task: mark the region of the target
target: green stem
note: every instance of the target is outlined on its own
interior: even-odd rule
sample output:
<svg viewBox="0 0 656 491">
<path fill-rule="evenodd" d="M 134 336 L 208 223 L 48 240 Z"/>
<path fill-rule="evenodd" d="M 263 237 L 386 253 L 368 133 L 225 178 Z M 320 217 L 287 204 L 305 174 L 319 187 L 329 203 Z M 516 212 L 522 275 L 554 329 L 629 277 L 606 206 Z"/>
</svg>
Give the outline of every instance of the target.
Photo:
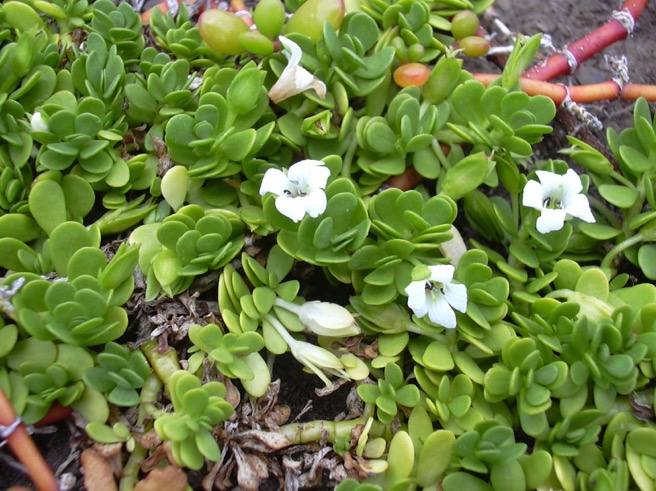
<svg viewBox="0 0 656 491">
<path fill-rule="evenodd" d="M 132 451 L 128 460 L 122 470 L 122 476 L 119 483 L 119 491 L 132 491 L 139 480 L 139 473 L 142 461 L 146 458 L 147 452 L 145 448 L 136 441 L 135 447 Z"/>
<path fill-rule="evenodd" d="M 610 269 L 613 261 L 615 257 L 625 250 L 634 245 L 644 240 L 643 234 L 638 234 L 621 242 L 611 249 L 606 255 L 603 259 L 600 265 L 602 269 L 606 268 Z"/>
<path fill-rule="evenodd" d="M 292 423 L 280 427 L 280 429 L 289 440 L 290 445 L 295 445 L 314 442 L 326 441 L 332 443 L 341 439 L 350 439 L 353 431 L 357 426 L 366 424 L 366 417 L 360 417 L 352 420 L 342 421 L 337 422 L 324 420 L 318 420 L 305 423 Z M 385 426 L 374 419 L 369 435 L 375 437 L 383 435 Z"/>
<path fill-rule="evenodd" d="M 144 385 L 141 389 L 140 396 L 140 402 L 139 413 L 137 421 L 137 426 L 142 426 L 147 418 L 155 418 L 164 413 L 154 405 L 158 397 L 158 393 L 162 388 L 162 383 L 159 377 L 154 374 L 150 374 L 146 380 Z"/>
<path fill-rule="evenodd" d="M 437 138 L 434 138 L 431 143 L 431 147 L 435 153 L 442 166 L 447 171 L 451 166 L 438 141 Z"/>
<path fill-rule="evenodd" d="M 157 340 L 151 340 L 141 346 L 141 349 L 144 353 L 155 373 L 164 384 L 167 385 L 173 373 L 181 369 L 176 351 L 174 349 L 168 348 L 165 353 L 160 353 Z"/>
<path fill-rule="evenodd" d="M 630 188 L 635 188 L 635 185 L 632 183 L 621 174 L 615 171 L 612 171 L 610 175 L 613 179 Z"/>
<path fill-rule="evenodd" d="M 354 134 L 349 136 L 350 140 L 342 161 L 342 165 L 340 174 L 344 177 L 351 177 L 351 171 L 353 159 L 355 152 L 358 148 L 357 139 Z"/>
</svg>

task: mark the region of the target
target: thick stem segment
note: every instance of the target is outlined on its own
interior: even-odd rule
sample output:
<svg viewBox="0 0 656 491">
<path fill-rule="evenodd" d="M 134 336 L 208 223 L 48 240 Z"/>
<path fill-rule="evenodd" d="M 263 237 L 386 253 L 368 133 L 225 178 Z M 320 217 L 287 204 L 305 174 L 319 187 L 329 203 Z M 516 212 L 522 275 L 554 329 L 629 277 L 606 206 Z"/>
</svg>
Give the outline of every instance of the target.
<svg viewBox="0 0 656 491">
<path fill-rule="evenodd" d="M 27 470 L 35 486 L 38 491 L 58 491 L 58 484 L 56 478 L 47 464 L 22 423 L 16 424 L 17 417 L 9 400 L 2 389 L 0 387 L 0 423 L 8 434 L 6 438 L 8 444 L 10 448 Z"/>
<path fill-rule="evenodd" d="M 535 66 L 525 72 L 523 77 L 535 80 L 547 81 L 573 72 L 577 66 L 614 43 L 624 39 L 630 34 L 633 25 L 638 19 L 647 5 L 647 0 L 626 0 L 612 18 L 599 28 L 567 46 L 562 53 L 557 53 L 551 56 L 543 63 Z"/>
<path fill-rule="evenodd" d="M 649 101 L 656 101 L 656 86 L 636 84 L 627 84 L 622 87 L 614 81 L 610 80 L 603 83 L 578 86 L 569 86 L 532 79 L 520 78 L 521 89 L 529 95 L 544 95 L 550 98 L 558 105 L 568 99 L 577 103 L 589 103 L 604 100 L 611 100 L 618 99 L 635 100 L 642 96 Z M 473 77 L 487 86 L 499 76 L 496 74 L 490 74 L 476 73 Z"/>
</svg>

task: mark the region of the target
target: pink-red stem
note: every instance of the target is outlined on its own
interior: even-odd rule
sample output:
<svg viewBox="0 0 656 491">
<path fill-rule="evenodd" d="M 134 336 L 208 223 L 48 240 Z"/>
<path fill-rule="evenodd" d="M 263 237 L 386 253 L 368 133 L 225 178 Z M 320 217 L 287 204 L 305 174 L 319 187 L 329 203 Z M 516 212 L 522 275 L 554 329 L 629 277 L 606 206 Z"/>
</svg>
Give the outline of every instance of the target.
<svg viewBox="0 0 656 491">
<path fill-rule="evenodd" d="M 626 38 L 629 33 L 623 25 L 615 18 L 611 18 L 605 24 L 578 40 L 572 43 L 565 48 L 576 61 L 576 65 L 582 63 L 594 55 L 616 42 Z M 567 56 L 561 53 L 556 53 L 548 58 L 544 63 L 535 66 L 525 72 L 523 76 L 530 79 L 546 81 L 568 74 L 572 71 Z M 618 11 L 626 11 L 633 19 L 635 23 L 647 5 L 648 0 L 626 0 Z"/>
<path fill-rule="evenodd" d="M 51 470 L 43 458 L 22 422 L 7 438 L 8 446 L 27 470 L 32 480 L 38 491 L 58 491 L 58 485 L 57 481 Z M 9 400 L 2 389 L 0 387 L 0 424 L 6 427 L 10 426 L 15 422 L 17 417 Z"/>
<path fill-rule="evenodd" d="M 602 83 L 578 86 L 569 86 L 538 80 L 526 78 L 520 78 L 520 85 L 523 91 L 530 95 L 544 95 L 551 98 L 556 104 L 560 104 L 569 96 L 573 102 L 582 103 L 588 103 L 603 100 L 613 100 L 619 98 L 630 100 L 634 100 L 642 96 L 651 101 L 656 101 L 656 86 L 636 84 L 626 84 L 622 87 L 615 82 L 610 80 Z M 488 74 L 478 73 L 472 75 L 486 86 L 499 76 L 495 74 Z"/>
</svg>

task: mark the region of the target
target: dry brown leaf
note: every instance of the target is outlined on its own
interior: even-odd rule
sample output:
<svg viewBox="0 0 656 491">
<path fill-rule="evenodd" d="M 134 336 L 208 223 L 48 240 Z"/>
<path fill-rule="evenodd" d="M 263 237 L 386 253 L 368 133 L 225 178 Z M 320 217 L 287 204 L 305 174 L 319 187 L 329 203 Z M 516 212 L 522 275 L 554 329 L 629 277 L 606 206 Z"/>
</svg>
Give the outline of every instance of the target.
<svg viewBox="0 0 656 491">
<path fill-rule="evenodd" d="M 94 449 L 88 449 L 83 451 L 80 457 L 82 470 L 84 474 L 84 488 L 88 490 L 93 490 L 114 491 L 118 489 L 112 472 L 112 465 Z"/>
<path fill-rule="evenodd" d="M 288 438 L 284 433 L 271 431 L 250 430 L 234 435 L 233 439 L 239 442 L 239 447 L 256 450 L 260 452 L 267 453 L 287 447 L 290 443 Z"/>
<path fill-rule="evenodd" d="M 135 486 L 134 491 L 184 491 L 188 483 L 187 475 L 179 468 L 172 466 L 161 468 L 157 468 L 150 472 L 146 478 L 142 480 Z"/>
<path fill-rule="evenodd" d="M 232 450 L 237 462 L 238 466 L 237 480 L 240 487 L 247 491 L 257 491 L 260 487 L 261 482 L 268 477 L 267 462 L 261 458 L 253 454 L 246 454 L 238 446 L 232 446 Z"/>
</svg>

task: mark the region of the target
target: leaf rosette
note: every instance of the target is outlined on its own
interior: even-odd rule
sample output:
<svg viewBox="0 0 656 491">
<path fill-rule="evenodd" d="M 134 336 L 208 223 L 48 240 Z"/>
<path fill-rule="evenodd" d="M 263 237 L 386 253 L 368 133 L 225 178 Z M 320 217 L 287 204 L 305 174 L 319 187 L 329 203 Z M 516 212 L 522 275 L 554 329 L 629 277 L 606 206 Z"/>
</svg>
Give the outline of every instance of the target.
<svg viewBox="0 0 656 491">
<path fill-rule="evenodd" d="M 486 372 L 484 382 L 486 399 L 491 402 L 498 402 L 511 398 L 516 398 L 519 420 L 522 428 L 527 434 L 538 437 L 547 433 L 549 427 L 546 412 L 552 405 L 552 393 L 564 385 L 568 374 L 568 364 L 561 360 L 553 361 L 549 360 L 545 361 L 534 340 L 529 338 L 518 338 L 514 337 L 507 340 L 503 347 L 501 360 L 495 364 Z"/>
<path fill-rule="evenodd" d="M 385 366 L 384 377 L 379 378 L 376 385 L 370 384 L 362 384 L 358 385 L 357 390 L 359 396 L 366 403 L 375 405 L 377 418 L 384 424 L 389 424 L 393 421 L 397 414 L 399 406 L 411 408 L 417 405 L 420 399 L 420 394 L 416 385 L 405 383 L 402 370 L 396 363 L 391 362 Z"/>
<path fill-rule="evenodd" d="M 447 474 L 442 483 L 444 491 L 455 491 L 459 489 L 488 489 L 487 480 L 493 485 L 489 489 L 508 489 L 513 491 L 527 489 L 526 484 L 530 476 L 525 471 L 521 463 L 521 459 L 525 454 L 527 447 L 525 443 L 516 442 L 513 430 L 510 426 L 504 426 L 495 420 L 480 422 L 474 429 L 459 436 L 454 445 L 454 455 L 452 461 L 455 465 L 456 471 Z M 548 472 L 542 476 L 542 481 L 548 477 Z M 550 465 L 547 471 L 551 470 Z"/>
<path fill-rule="evenodd" d="M 371 232 L 378 238 L 369 240 L 352 254 L 347 266 L 353 273 L 353 283 L 357 293 L 361 295 L 364 302 L 371 305 L 381 305 L 393 301 L 411 281 L 411 271 L 417 261 L 430 264 L 444 259 L 440 245 L 451 238 L 451 224 L 456 216 L 457 210 L 455 204 L 450 198 L 443 196 L 435 196 L 426 201 L 418 191 L 409 191 L 403 192 L 397 189 L 389 189 L 371 198 L 367 207 L 371 221 Z"/>
<path fill-rule="evenodd" d="M 157 418 L 154 423 L 155 430 L 161 438 L 170 442 L 173 456 L 178 464 L 196 470 L 203 466 L 205 459 L 212 461 L 218 461 L 221 455 L 219 446 L 213 434 L 214 427 L 234 414 L 233 408 L 224 398 L 227 389 L 221 382 L 210 382 L 202 385 L 198 377 L 181 370 L 175 372 L 171 377 L 168 386 L 172 403 L 174 407 L 174 412 L 166 414 Z"/>
<path fill-rule="evenodd" d="M 163 222 L 144 225 L 137 228 L 130 236 L 131 243 L 142 243 L 139 255 L 139 267 L 147 278 L 147 298 L 152 299 L 161 293 L 171 297 L 189 288 L 195 277 L 208 271 L 221 268 L 237 255 L 244 245 L 244 224 L 234 214 L 221 210 L 203 210 L 199 205 L 187 205 L 174 214 L 165 218 Z"/>
<path fill-rule="evenodd" d="M 93 3 L 93 15 L 90 25 L 91 29 L 101 35 L 110 46 L 116 46 L 117 52 L 126 65 L 132 64 L 138 59 L 145 47 L 145 41 L 142 31 L 141 17 L 130 5 L 123 3 L 115 4 L 109 0 L 100 0 Z"/>
<path fill-rule="evenodd" d="M 422 106 L 420 102 L 420 90 L 416 87 L 408 87 L 399 92 L 391 101 L 384 116 L 362 116 L 356 123 L 356 134 L 359 148 L 357 154 L 356 165 L 363 172 L 358 181 L 366 188 L 376 188 L 389 177 L 403 173 L 408 165 L 414 165 L 418 172 L 428 178 L 437 178 L 440 172 L 440 160 L 431 147 L 435 132 L 443 126 L 448 116 L 448 107 L 445 103 L 439 108 L 432 104 Z"/>
<path fill-rule="evenodd" d="M 83 371 L 93 365 L 93 358 L 87 350 L 81 347 L 64 344 L 56 344 L 50 341 L 44 341 L 33 338 L 26 338 L 15 345 L 12 353 L 8 355 L 6 361 L 7 367 L 20 377 L 21 382 L 24 386 L 24 391 L 14 391 L 12 402 L 25 422 L 29 424 L 39 421 L 46 413 L 53 403 L 57 402 L 65 406 L 70 406 L 81 398 L 85 390 L 81 375 Z"/>
<path fill-rule="evenodd" d="M 357 195 L 356 189 L 351 180 L 340 178 L 332 182 L 326 187 L 327 205 L 325 212 L 319 216 L 314 218 L 306 215 L 296 226 L 289 218 L 283 216 L 276 210 L 273 196 L 266 197 L 263 201 L 264 212 L 274 225 L 282 228 L 277 237 L 278 243 L 283 250 L 295 258 L 317 265 L 326 266 L 338 277 L 348 277 L 349 273 L 344 269 L 353 252 L 363 245 L 370 227 L 370 223 L 364 203 Z"/>
<path fill-rule="evenodd" d="M 210 67 L 221 61 L 223 57 L 217 54 L 215 50 L 210 49 L 203 40 L 198 28 L 189 18 L 189 12 L 186 4 L 180 4 L 176 14 L 172 15 L 170 11 L 164 13 L 160 10 L 152 12 L 149 24 L 160 47 L 167 53 L 171 53 L 178 59 L 185 59 L 194 67 Z"/>
<path fill-rule="evenodd" d="M 137 390 L 143 386 L 150 373 L 150 367 L 143 353 L 139 350 L 131 351 L 126 347 L 114 342 L 110 342 L 105 345 L 105 350 L 97 355 L 94 366 L 86 369 L 83 374 L 83 380 L 89 387 L 104 394 L 109 402 L 118 406 L 128 407 L 139 406 L 139 394 Z"/>
<path fill-rule="evenodd" d="M 120 187 L 127 183 L 129 176 L 127 164 L 113 148 L 115 144 L 123 139 L 127 126 L 121 118 L 117 121 L 108 116 L 108 110 L 102 100 L 90 96 L 77 100 L 73 92 L 61 91 L 56 93 L 41 106 L 40 110 L 48 124 L 48 131 L 33 131 L 32 138 L 42 144 L 37 157 L 37 168 L 60 171 L 71 169 L 92 184 L 100 182 L 111 187 Z"/>
<path fill-rule="evenodd" d="M 240 333 L 229 332 L 224 334 L 219 326 L 215 324 L 209 324 L 205 326 L 194 324 L 189 329 L 189 338 L 196 347 L 206 353 L 221 373 L 230 378 L 238 378 L 248 393 L 254 397 L 261 397 L 267 392 L 270 381 L 270 373 L 266 363 L 259 352 L 265 345 L 264 340 L 260 334 L 252 331 Z"/>
<path fill-rule="evenodd" d="M 92 247 L 83 247 L 70 256 L 67 267 L 67 280 L 51 282 L 36 276 L 29 277 L 27 283 L 12 299 L 20 324 L 30 335 L 42 340 L 59 340 L 74 346 L 93 346 L 115 340 L 125 332 L 128 322 L 127 314 L 121 306 L 127 301 L 132 293 L 134 285 L 133 273 L 138 257 L 138 248 L 123 244 L 111 261 L 107 262 L 105 255 L 99 249 Z"/>
<path fill-rule="evenodd" d="M 174 161 L 187 167 L 191 178 L 210 178 L 230 176 L 240 172 L 240 163 L 248 157 L 253 157 L 267 141 L 273 130 L 274 122 L 268 122 L 260 126 L 256 124 L 268 108 L 268 100 L 263 84 L 264 73 L 251 64 L 238 72 L 232 69 L 225 69 L 216 73 L 216 80 L 206 73 L 205 77 L 206 91 L 201 95 L 198 107 L 193 115 L 187 114 L 177 114 L 167 122 L 165 140 L 167 144 L 170 156 Z M 217 92 L 225 85 L 230 86 L 224 94 Z M 212 85 L 218 81 L 218 85 Z"/>
</svg>

